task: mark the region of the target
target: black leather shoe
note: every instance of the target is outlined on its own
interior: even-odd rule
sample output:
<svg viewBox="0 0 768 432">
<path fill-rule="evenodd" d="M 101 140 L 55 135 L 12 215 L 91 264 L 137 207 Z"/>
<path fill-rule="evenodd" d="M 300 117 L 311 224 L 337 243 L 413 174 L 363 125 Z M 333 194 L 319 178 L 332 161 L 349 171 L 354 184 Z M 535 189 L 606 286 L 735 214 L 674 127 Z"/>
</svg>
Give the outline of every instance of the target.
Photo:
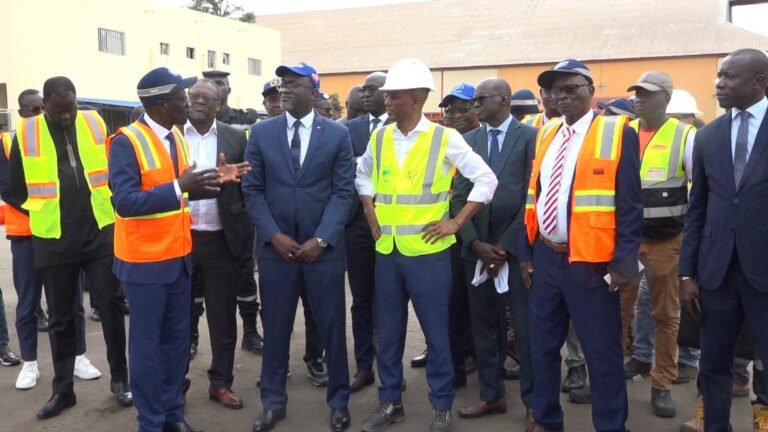
<svg viewBox="0 0 768 432">
<path fill-rule="evenodd" d="M 43 407 L 38 411 L 36 415 L 38 419 L 45 419 L 54 417 L 60 414 L 65 409 L 76 405 L 76 397 L 74 393 L 55 393 Z"/>
<path fill-rule="evenodd" d="M 285 419 L 286 413 L 285 409 L 278 410 L 264 410 L 256 420 L 253 426 L 252 432 L 265 432 L 273 430 L 276 423 L 284 419 Z"/>
<path fill-rule="evenodd" d="M 163 432 L 204 432 L 201 430 L 197 430 L 193 428 L 184 420 L 183 421 L 174 423 L 165 423 L 163 428 Z"/>
<path fill-rule="evenodd" d="M 254 328 L 254 331 L 248 334 L 244 334 L 241 344 L 241 349 L 251 352 L 258 355 L 263 355 L 263 344 L 264 344 L 262 336 Z"/>
<path fill-rule="evenodd" d="M 341 408 L 335 408 L 331 409 L 330 421 L 330 425 L 331 431 L 336 432 L 342 432 L 349 428 L 351 422 L 350 415 L 349 411 L 347 407 Z"/>
<path fill-rule="evenodd" d="M 100 322 L 101 320 L 99 311 L 95 308 L 92 308 L 89 315 L 89 319 L 90 319 L 95 322 Z"/>
<path fill-rule="evenodd" d="M 375 383 L 375 376 L 374 372 L 370 369 L 361 369 L 355 374 L 350 386 L 350 392 L 354 393 L 359 391 L 366 387 Z"/>
<path fill-rule="evenodd" d="M 454 390 L 468 386 L 467 385 L 467 380 L 466 376 L 455 376 L 453 380 L 452 386 Z"/>
<path fill-rule="evenodd" d="M 48 318 L 42 308 L 38 306 L 37 313 L 37 326 L 38 332 L 47 332 L 49 328 L 49 323 Z"/>
<path fill-rule="evenodd" d="M 379 432 L 383 431 L 391 425 L 399 422 L 405 420 L 405 415 L 402 403 L 399 399 L 398 401 L 386 402 L 380 402 L 373 412 L 363 423 L 361 427 L 363 432 Z"/>
<path fill-rule="evenodd" d="M 502 370 L 502 378 L 505 380 L 518 380 L 520 377 L 520 371 L 519 366 L 517 367 L 508 369 L 504 368 Z"/>
<path fill-rule="evenodd" d="M 115 394 L 118 404 L 126 407 L 133 405 L 132 391 L 131 393 L 130 387 L 127 383 L 111 382 L 110 385 L 110 389 L 113 394 Z"/>
<path fill-rule="evenodd" d="M 570 392 L 572 390 L 584 387 L 586 383 L 587 372 L 586 365 L 582 364 L 582 365 L 576 367 L 572 367 L 568 369 L 566 378 L 564 380 L 561 387 L 561 392 L 566 393 Z"/>
<path fill-rule="evenodd" d="M 425 349 L 422 354 L 419 355 L 412 358 L 410 362 L 411 367 L 416 368 L 426 367 L 428 355 L 427 349 Z"/>
<path fill-rule="evenodd" d="M 20 364 L 21 360 L 18 355 L 13 352 L 7 344 L 3 344 L 5 345 L 0 345 L 0 363 L 4 366 L 15 366 Z"/>
</svg>

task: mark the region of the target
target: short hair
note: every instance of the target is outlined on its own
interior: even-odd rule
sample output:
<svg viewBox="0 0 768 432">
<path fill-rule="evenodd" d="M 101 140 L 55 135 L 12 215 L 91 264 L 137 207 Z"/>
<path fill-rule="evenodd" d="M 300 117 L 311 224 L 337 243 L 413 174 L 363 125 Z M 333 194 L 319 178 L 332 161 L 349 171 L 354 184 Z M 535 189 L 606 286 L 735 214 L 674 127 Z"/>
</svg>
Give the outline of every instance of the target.
<svg viewBox="0 0 768 432">
<path fill-rule="evenodd" d="M 215 80 L 208 78 L 200 78 L 192 85 L 202 84 L 200 83 L 208 84 L 212 86 L 216 89 L 217 95 L 217 96 L 221 101 L 223 99 L 225 90 L 219 87 Z"/>
<path fill-rule="evenodd" d="M 45 81 L 43 88 L 43 97 L 48 100 L 54 93 L 62 95 L 70 92 L 76 96 L 76 90 L 74 85 L 70 79 L 61 75 L 56 77 L 52 77 Z"/>
<path fill-rule="evenodd" d="M 40 94 L 40 91 L 35 89 L 26 89 L 19 94 L 17 101 L 19 106 L 23 105 L 23 101 L 26 97 L 35 95 Z"/>
</svg>

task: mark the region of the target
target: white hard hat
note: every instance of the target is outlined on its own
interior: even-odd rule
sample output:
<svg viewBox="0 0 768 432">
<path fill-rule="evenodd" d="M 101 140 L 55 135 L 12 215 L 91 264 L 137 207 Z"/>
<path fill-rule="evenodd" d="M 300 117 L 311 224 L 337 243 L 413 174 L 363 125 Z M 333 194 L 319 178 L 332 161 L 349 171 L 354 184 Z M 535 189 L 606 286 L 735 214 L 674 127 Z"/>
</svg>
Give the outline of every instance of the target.
<svg viewBox="0 0 768 432">
<path fill-rule="evenodd" d="M 424 88 L 435 91 L 434 80 L 431 71 L 424 63 L 417 59 L 406 59 L 397 62 L 389 68 L 385 82 L 379 90 L 386 91 L 416 89 Z"/>
<path fill-rule="evenodd" d="M 666 114 L 687 114 L 702 115 L 702 112 L 698 108 L 696 101 L 692 95 L 688 91 L 680 89 L 674 89 L 672 93 L 670 102 L 667 107 Z"/>
</svg>

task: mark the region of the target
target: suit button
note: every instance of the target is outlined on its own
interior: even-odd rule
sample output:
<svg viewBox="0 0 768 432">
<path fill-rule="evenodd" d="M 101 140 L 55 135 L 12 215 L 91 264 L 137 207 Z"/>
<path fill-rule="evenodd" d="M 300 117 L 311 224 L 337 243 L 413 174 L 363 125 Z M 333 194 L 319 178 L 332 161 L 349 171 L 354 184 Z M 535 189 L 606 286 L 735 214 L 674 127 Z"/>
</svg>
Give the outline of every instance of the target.
<svg viewBox="0 0 768 432">
<path fill-rule="evenodd" d="M 734 198 L 733 201 L 734 204 L 738 204 L 739 202 L 739 198 Z"/>
</svg>

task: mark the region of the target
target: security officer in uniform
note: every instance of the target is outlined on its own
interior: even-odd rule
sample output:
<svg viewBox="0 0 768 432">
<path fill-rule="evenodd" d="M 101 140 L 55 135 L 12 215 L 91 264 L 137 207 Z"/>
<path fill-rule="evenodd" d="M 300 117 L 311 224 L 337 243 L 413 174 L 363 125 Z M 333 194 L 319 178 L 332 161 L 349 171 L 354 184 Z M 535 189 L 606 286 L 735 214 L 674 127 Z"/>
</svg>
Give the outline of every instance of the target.
<svg viewBox="0 0 768 432">
<path fill-rule="evenodd" d="M 228 105 L 228 97 L 231 92 L 228 77 L 230 73 L 225 71 L 211 70 L 203 72 L 203 76 L 216 82 L 219 87 L 222 91 L 222 98 L 221 107 L 217 116 L 217 120 L 221 121 L 230 125 L 244 129 L 248 129 L 248 127 L 257 121 L 256 117 L 244 109 L 237 109 L 233 108 Z"/>
<path fill-rule="evenodd" d="M 519 121 L 523 121 L 531 116 L 536 116 L 539 112 L 539 101 L 530 89 L 521 89 L 511 95 L 511 104 L 510 113 Z"/>
</svg>

